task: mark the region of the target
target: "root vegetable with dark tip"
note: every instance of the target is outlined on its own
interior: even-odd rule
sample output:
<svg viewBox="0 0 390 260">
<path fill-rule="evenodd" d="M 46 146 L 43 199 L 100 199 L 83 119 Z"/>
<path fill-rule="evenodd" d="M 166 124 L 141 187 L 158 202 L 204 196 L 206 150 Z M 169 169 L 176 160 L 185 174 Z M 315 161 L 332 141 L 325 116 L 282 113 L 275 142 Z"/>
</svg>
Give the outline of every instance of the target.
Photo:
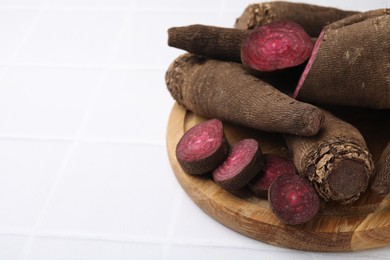
<svg viewBox="0 0 390 260">
<path fill-rule="evenodd" d="M 390 107 L 390 9 L 378 9 L 354 15 L 326 26 L 319 36 L 309 60 L 294 93 L 293 97 L 299 100 L 322 105 L 337 105 L 363 107 L 381 109 Z"/>
<path fill-rule="evenodd" d="M 271 184 L 275 179 L 281 175 L 286 174 L 296 174 L 296 169 L 294 164 L 292 161 L 280 156 L 268 154 L 263 155 L 264 161 L 264 165 L 262 171 L 253 179 L 252 179 L 248 185 L 249 189 L 257 196 L 261 198 L 267 198 L 269 188 Z"/>
<path fill-rule="evenodd" d="M 227 158 L 230 147 L 224 133 L 223 125 L 221 121 L 217 119 L 210 119 L 198 124 L 187 131 L 184 134 L 177 145 L 176 150 L 176 156 L 179 163 L 185 172 L 189 174 L 196 175 L 204 174 L 210 172 L 216 168 Z"/>
<path fill-rule="evenodd" d="M 236 19 L 235 28 L 242 29 L 253 29 L 258 26 L 262 26 L 271 22 L 282 20 L 290 20 L 300 24 L 311 37 L 317 37 L 320 33 L 324 26 L 360 12 L 355 11 L 351 11 L 328 7 L 308 4 L 287 2 L 283 1 L 274 1 L 272 2 L 268 2 L 249 4 L 240 17 Z"/>
<path fill-rule="evenodd" d="M 293 155 L 293 160 L 299 174 L 308 178 L 313 184 L 320 196 L 326 200 L 331 200 L 340 202 L 345 204 L 357 200 L 364 191 L 366 190 L 373 171 L 373 162 L 365 141 L 362 135 L 354 126 L 324 111 L 325 117 L 324 123 L 320 131 L 316 136 L 308 137 L 301 137 L 293 135 L 284 135 L 287 145 Z"/>
<path fill-rule="evenodd" d="M 376 166 L 376 173 L 371 186 L 371 189 L 378 194 L 382 196 L 388 195 L 390 192 L 390 141 L 382 153 Z"/>
<path fill-rule="evenodd" d="M 313 188 L 310 182 L 305 178 L 295 174 L 284 174 L 276 178 L 272 183 L 269 189 L 268 200 L 271 208 L 275 215 L 283 222 L 290 225 L 297 225 L 304 224 L 312 220 L 317 215 L 320 205 L 320 200 L 318 195 Z"/>
<path fill-rule="evenodd" d="M 241 62 L 253 69 L 260 71 L 273 71 L 281 69 L 290 68 L 304 63 L 310 56 L 313 46 L 312 40 L 302 28 L 302 27 L 295 23 L 290 21 L 278 21 L 257 28 L 251 31 L 200 25 L 193 25 L 181 27 L 173 27 L 168 30 L 168 45 L 174 47 L 182 49 L 195 54 L 217 59 L 237 62 Z"/>
<path fill-rule="evenodd" d="M 261 149 L 257 141 L 253 139 L 243 139 L 232 145 L 231 151 L 228 156 L 226 160 L 216 169 L 212 173 L 214 181 L 220 186 L 229 191 L 235 191 L 243 187 L 248 184 L 250 180 L 260 172 L 261 172 L 263 165 L 263 158 Z"/>
<path fill-rule="evenodd" d="M 315 135 L 321 127 L 323 120 L 323 114 L 322 110 L 312 105 L 295 100 L 254 76 L 249 74 L 241 64 L 208 59 L 190 54 L 184 54 L 177 58 L 170 66 L 166 74 L 166 84 L 173 98 L 179 103 L 196 114 L 209 118 L 217 118 L 221 120 L 264 131 L 287 133 L 306 136 Z"/>
</svg>

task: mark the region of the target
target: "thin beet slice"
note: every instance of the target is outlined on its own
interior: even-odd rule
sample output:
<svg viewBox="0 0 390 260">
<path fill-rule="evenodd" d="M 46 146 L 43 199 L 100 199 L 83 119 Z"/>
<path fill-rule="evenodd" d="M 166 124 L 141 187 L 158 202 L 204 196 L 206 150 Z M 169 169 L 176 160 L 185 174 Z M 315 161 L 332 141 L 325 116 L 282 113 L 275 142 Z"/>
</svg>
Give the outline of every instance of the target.
<svg viewBox="0 0 390 260">
<path fill-rule="evenodd" d="M 281 175 L 286 174 L 296 174 L 296 169 L 294 164 L 291 160 L 275 155 L 267 154 L 263 156 L 264 160 L 264 164 L 263 168 L 262 173 L 257 175 L 254 179 L 252 179 L 248 185 L 250 190 L 257 196 L 261 198 L 267 198 L 269 188 L 271 184 L 275 179 Z"/>
<path fill-rule="evenodd" d="M 254 69 L 261 71 L 272 71 L 296 66 L 302 64 L 310 57 L 313 46 L 312 40 L 300 25 L 290 21 L 279 21 L 255 28 L 244 41 L 241 47 L 241 57 L 242 63 Z"/>
<path fill-rule="evenodd" d="M 319 197 L 308 180 L 298 175 L 292 174 L 285 174 L 276 178 L 272 183 L 269 190 L 268 200 L 275 215 L 280 218 L 281 221 L 287 224 L 293 225 L 297 225 L 306 223 L 313 219 L 317 214 L 319 209 L 320 203 Z"/>
<path fill-rule="evenodd" d="M 263 165 L 263 161 L 262 152 L 259 145 L 257 141 L 253 139 L 243 139 L 233 145 L 230 153 L 225 161 L 218 168 L 213 171 L 213 178 L 216 183 L 227 190 L 232 191 L 238 190 L 249 183 L 252 178 L 256 176 L 262 169 Z"/>
<path fill-rule="evenodd" d="M 218 167 L 227 157 L 229 150 L 229 145 L 225 137 L 222 121 L 215 119 L 210 119 L 198 124 L 187 131 L 180 140 L 176 148 L 176 156 L 179 163 L 185 172 L 189 174 L 198 175 L 206 173 L 211 171 Z"/>
</svg>

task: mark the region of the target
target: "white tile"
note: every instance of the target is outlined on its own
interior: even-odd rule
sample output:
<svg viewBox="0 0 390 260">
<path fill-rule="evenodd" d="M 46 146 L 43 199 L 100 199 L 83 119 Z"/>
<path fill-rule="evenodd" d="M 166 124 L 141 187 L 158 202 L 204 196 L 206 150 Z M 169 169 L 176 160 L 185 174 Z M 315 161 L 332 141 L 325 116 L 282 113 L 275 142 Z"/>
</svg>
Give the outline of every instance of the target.
<svg viewBox="0 0 390 260">
<path fill-rule="evenodd" d="M 61 164 L 69 146 L 67 142 L 54 142 L 19 140 L 12 140 L 0 139 L 0 213 L 0 229 L 29 229 L 33 227 L 37 219 L 60 168 Z"/>
<path fill-rule="evenodd" d="M 5 235 L 1 234 L 0 237 L 0 259 L 13 260 L 19 259 L 20 256 L 23 248 L 26 242 L 28 237 L 15 235 Z"/>
<path fill-rule="evenodd" d="M 82 0 L 84 1 L 76 0 L 50 0 L 49 3 L 49 7 L 53 6 L 54 7 L 126 7 L 131 5 L 133 1 L 134 0 Z"/>
<path fill-rule="evenodd" d="M 187 0 L 172 0 L 160 1 L 156 0 L 152 1 L 143 1 L 137 0 L 135 7 L 138 9 L 143 9 L 151 11 L 161 11 L 168 10 L 173 11 L 178 10 L 201 11 L 209 12 L 211 10 L 218 10 L 221 8 L 223 0 L 210 1 L 208 0 L 199 0 L 195 1 Z"/>
<path fill-rule="evenodd" d="M 42 232 L 79 232 L 97 234 L 103 234 L 133 237 L 162 238 L 166 236 L 168 223 L 170 219 L 175 193 L 176 181 L 166 159 L 165 147 L 149 145 L 104 144 L 82 143 L 78 148 L 65 171 L 65 176 L 47 211 L 47 215 L 42 225 Z"/>
<path fill-rule="evenodd" d="M 44 0 L 1 0 L 0 3 L 0 7 L 18 6 L 21 7 L 37 7 L 41 6 L 41 5 Z"/>
<path fill-rule="evenodd" d="M 165 143 L 166 130 L 169 114 L 173 104 L 173 100 L 170 95 L 165 85 L 164 77 L 166 71 L 158 70 L 126 70 L 124 71 L 112 71 L 108 73 L 102 88 L 92 109 L 84 132 L 82 137 L 97 137 L 130 140 L 143 141 L 162 144 Z"/>
<path fill-rule="evenodd" d="M 105 260 L 110 259 L 121 260 L 136 259 L 138 260 L 161 259 L 161 245 L 148 244 L 126 243 L 105 241 L 87 240 L 56 239 L 54 238 L 37 238 L 32 247 L 31 251 L 27 259 L 30 260 L 71 260 Z"/>
<path fill-rule="evenodd" d="M 113 62 L 114 64 L 139 66 L 141 67 L 150 66 L 154 67 L 159 66 L 166 69 L 175 57 L 185 52 L 168 46 L 168 28 L 176 26 L 183 26 L 198 23 L 213 25 L 218 26 L 219 18 L 218 12 L 199 13 L 183 12 L 179 13 L 136 13 L 132 15 L 126 32 L 123 40 Z"/>
<path fill-rule="evenodd" d="M 27 135 L 71 137 L 75 135 L 78 131 L 83 118 L 86 107 L 95 88 L 100 75 L 100 70 L 79 70 L 67 69 L 35 68 L 28 67 L 24 68 L 11 68 L 5 76 L 0 79 L 0 133 L 4 135 L 8 134 L 15 135 Z"/>
<path fill-rule="evenodd" d="M 100 11 L 96 12 L 70 11 L 51 10 L 53 11 L 44 12 L 31 36 L 27 40 L 16 59 L 17 62 L 30 63 L 78 64 L 105 64 L 122 24 L 125 12 L 106 12 Z"/>
<path fill-rule="evenodd" d="M 0 42 L 0 63 L 6 63 L 14 54 L 17 46 L 21 41 L 27 29 L 37 13 L 36 11 L 0 10 L 0 34 L 2 39 Z M 0 8 L 2 3 L 0 2 Z"/>
</svg>

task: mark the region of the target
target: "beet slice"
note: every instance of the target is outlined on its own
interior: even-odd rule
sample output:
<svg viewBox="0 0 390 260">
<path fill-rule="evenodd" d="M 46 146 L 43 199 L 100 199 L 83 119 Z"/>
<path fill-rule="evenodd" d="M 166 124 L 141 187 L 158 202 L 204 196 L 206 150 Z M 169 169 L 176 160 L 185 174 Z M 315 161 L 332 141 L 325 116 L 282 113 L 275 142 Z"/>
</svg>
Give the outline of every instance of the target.
<svg viewBox="0 0 390 260">
<path fill-rule="evenodd" d="M 217 119 L 210 119 L 198 124 L 186 131 L 182 138 L 180 140 L 176 148 L 176 156 L 179 163 L 185 172 L 189 174 L 196 175 L 204 174 L 213 170 L 219 166 L 228 156 L 230 146 L 225 136 L 222 122 Z"/>
<path fill-rule="evenodd" d="M 287 224 L 293 225 L 297 225 L 306 223 L 313 219 L 317 214 L 319 210 L 320 202 L 318 194 L 317 194 L 309 181 L 303 177 L 293 174 L 285 174 L 276 178 L 271 184 L 268 195 L 268 200 L 275 215 L 280 218 L 281 221 Z"/>
<path fill-rule="evenodd" d="M 241 57 L 242 63 L 254 69 L 261 71 L 270 71 L 297 66 L 303 63 L 310 57 L 313 46 L 312 40 L 302 27 L 294 22 L 290 21 L 279 21 L 261 26 L 254 29 L 243 42 L 241 49 Z"/>
<path fill-rule="evenodd" d="M 268 198 L 268 191 L 271 184 L 276 178 L 283 174 L 296 174 L 296 169 L 294 164 L 291 160 L 275 155 L 267 154 L 263 156 L 264 160 L 264 164 L 262 173 L 257 175 L 254 179 L 252 179 L 248 185 L 249 189 L 257 196 L 261 198 Z"/>
<path fill-rule="evenodd" d="M 226 160 L 216 169 L 212 173 L 214 181 L 219 185 L 225 189 L 231 191 L 235 191 L 241 188 L 249 183 L 251 179 L 257 175 L 262 170 L 263 164 L 263 159 L 262 152 L 259 145 L 257 141 L 253 139 L 243 139 L 233 145 L 231 151 L 228 156 Z"/>
</svg>

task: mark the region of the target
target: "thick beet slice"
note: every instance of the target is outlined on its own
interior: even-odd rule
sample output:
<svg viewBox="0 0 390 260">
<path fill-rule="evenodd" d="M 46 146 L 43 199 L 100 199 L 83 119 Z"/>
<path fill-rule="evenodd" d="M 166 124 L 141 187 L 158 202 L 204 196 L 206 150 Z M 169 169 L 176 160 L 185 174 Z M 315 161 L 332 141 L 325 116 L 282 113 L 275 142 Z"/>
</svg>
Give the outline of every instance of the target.
<svg viewBox="0 0 390 260">
<path fill-rule="evenodd" d="M 258 174 L 262 170 L 263 164 L 263 159 L 262 152 L 259 145 L 257 141 L 253 139 L 244 139 L 234 144 L 228 157 L 218 168 L 213 171 L 213 178 L 216 183 L 227 190 L 231 191 L 235 191 L 248 184 L 250 180 Z"/>
<path fill-rule="evenodd" d="M 176 148 L 176 156 L 179 163 L 186 173 L 196 175 L 203 174 L 211 171 L 218 167 L 227 157 L 229 150 L 229 145 L 225 137 L 222 121 L 215 119 L 211 119 L 198 124 L 187 131 L 180 140 Z"/>
<path fill-rule="evenodd" d="M 241 57 L 242 63 L 254 69 L 261 71 L 270 71 L 297 66 L 303 63 L 310 57 L 313 46 L 312 40 L 299 24 L 289 21 L 279 21 L 255 28 L 244 41 L 241 47 Z"/>
<path fill-rule="evenodd" d="M 250 190 L 257 196 L 263 198 L 267 198 L 269 188 L 271 184 L 275 179 L 281 175 L 286 174 L 296 174 L 296 169 L 294 164 L 291 160 L 275 155 L 267 154 L 263 156 L 264 162 L 263 171 L 259 174 L 253 179 L 252 179 L 248 185 Z"/>
<path fill-rule="evenodd" d="M 292 225 L 297 225 L 307 223 L 315 217 L 319 209 L 320 203 L 319 197 L 308 180 L 298 175 L 292 174 L 285 174 L 276 178 L 271 184 L 268 195 L 268 200 L 275 215 L 279 217 L 282 222 Z"/>
</svg>

